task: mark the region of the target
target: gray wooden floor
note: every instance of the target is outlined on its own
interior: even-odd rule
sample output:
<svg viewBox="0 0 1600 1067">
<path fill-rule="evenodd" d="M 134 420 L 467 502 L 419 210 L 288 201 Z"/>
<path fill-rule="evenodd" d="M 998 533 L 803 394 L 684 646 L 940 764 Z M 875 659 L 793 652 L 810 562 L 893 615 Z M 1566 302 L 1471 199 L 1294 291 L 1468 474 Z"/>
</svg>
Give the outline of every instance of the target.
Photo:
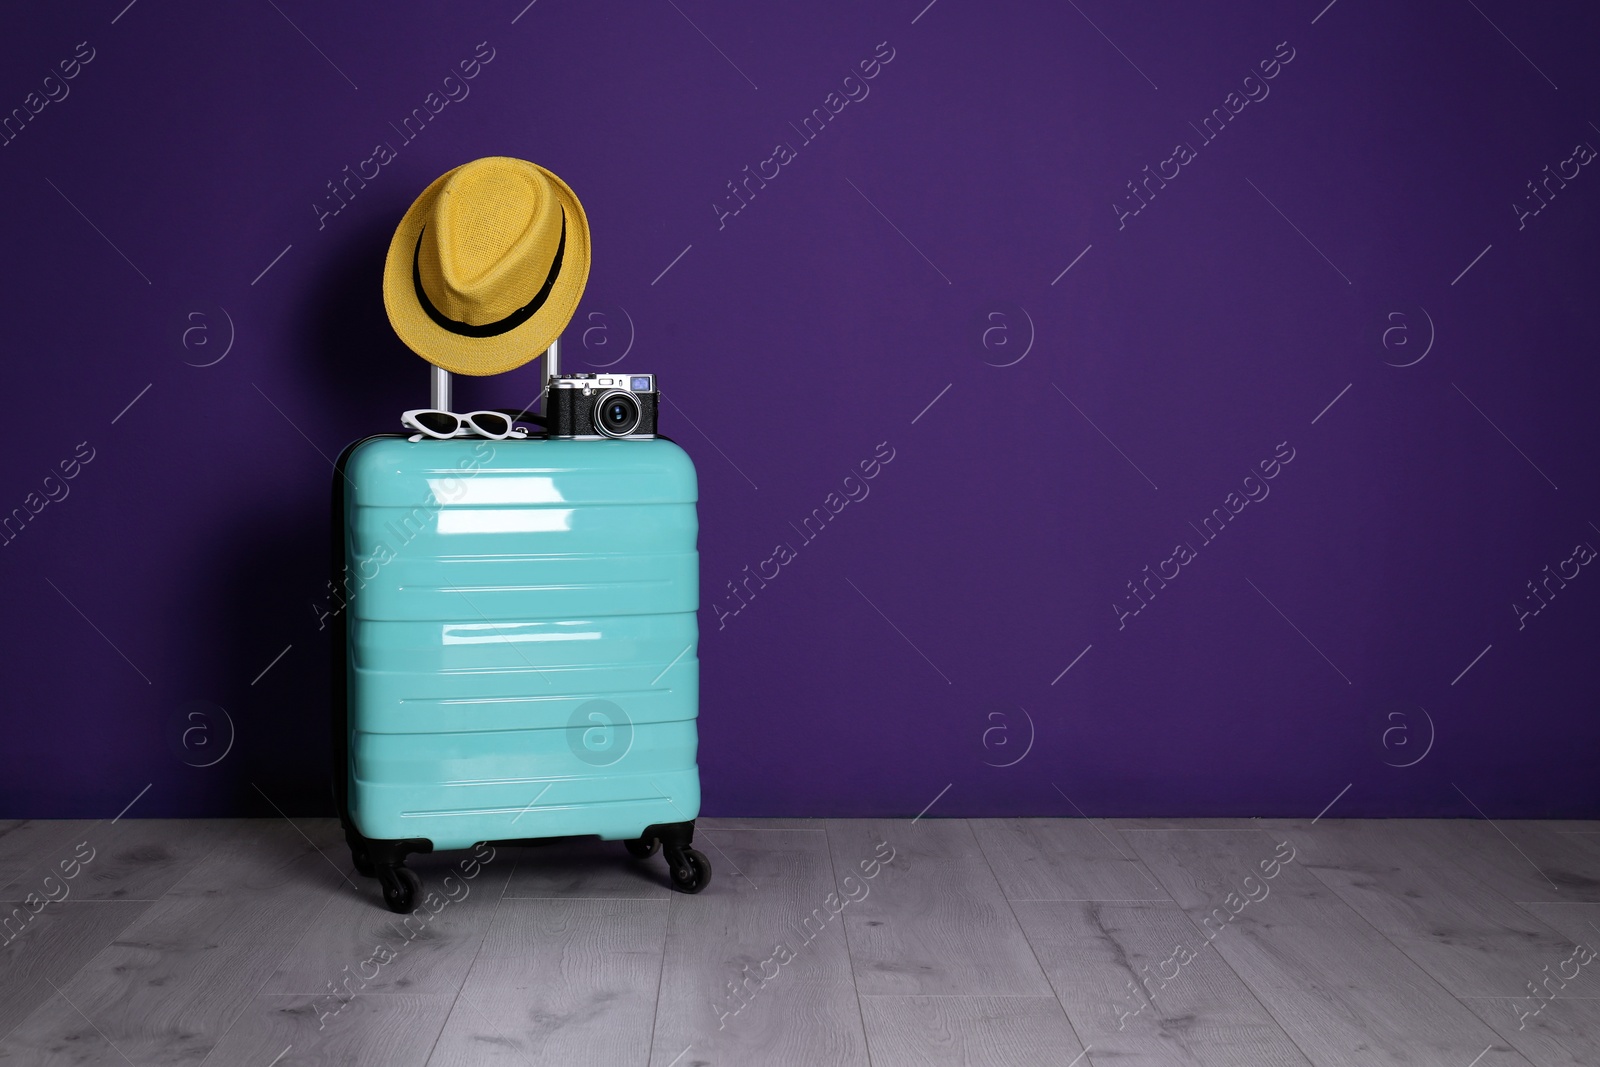
<svg viewBox="0 0 1600 1067">
<path fill-rule="evenodd" d="M 382 909 L 374 883 L 354 874 L 334 821 L 122 821 L 0 823 L 0 1027 L 0 1061 L 19 1064 L 398 1065 L 1022 1065 L 1437 1065 L 1443 1067 L 1600 1064 L 1600 827 L 1600 823 L 1161 820 L 702 821 L 698 842 L 717 872 L 708 891 L 691 898 L 667 892 L 662 861 L 629 863 L 618 845 L 583 843 L 414 860 L 432 896 L 408 923 Z"/>
</svg>

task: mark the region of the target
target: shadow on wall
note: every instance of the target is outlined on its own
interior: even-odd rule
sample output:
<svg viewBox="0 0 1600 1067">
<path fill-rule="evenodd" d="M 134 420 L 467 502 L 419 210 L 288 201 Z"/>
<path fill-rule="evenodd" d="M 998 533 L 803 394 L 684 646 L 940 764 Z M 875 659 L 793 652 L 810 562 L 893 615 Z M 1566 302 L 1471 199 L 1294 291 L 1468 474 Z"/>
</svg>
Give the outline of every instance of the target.
<svg viewBox="0 0 1600 1067">
<path fill-rule="evenodd" d="M 214 670 L 217 691 L 237 694 L 228 710 L 239 740 L 229 759 L 202 773 L 221 773 L 226 784 L 210 801 L 222 810 L 277 816 L 332 815 L 330 730 L 334 631 L 329 613 L 341 602 L 332 595 L 330 563 L 332 467 L 282 497 L 255 499 L 228 520 L 229 536 L 213 541 L 222 548 L 201 566 L 214 599 L 202 617 L 230 620 Z M 296 377 L 296 390 L 314 421 L 305 426 L 322 452 L 335 460 L 348 443 L 373 433 L 399 431 L 398 413 L 427 399 L 425 367 L 393 334 L 383 306 L 381 280 L 388 242 L 405 203 L 381 205 L 361 224 L 327 236 L 332 244 L 303 291 L 308 294 L 294 322 L 295 343 L 284 357 Z"/>
<path fill-rule="evenodd" d="M 202 691 L 233 693 L 224 719 L 213 726 L 218 736 L 195 735 L 203 746 L 179 744 L 180 758 L 199 774 L 220 775 L 222 785 L 207 798 L 214 809 L 276 819 L 273 803 L 290 815 L 332 814 L 328 780 L 329 742 L 330 629 L 320 627 L 312 604 L 323 602 L 328 558 L 327 484 L 307 485 L 292 496 L 252 511 L 234 513 L 216 551 L 201 570 L 212 577 L 200 584 L 212 594 L 201 617 L 227 620 L 226 636 L 216 635 L 219 654 L 210 668 L 215 686 Z M 221 756 L 216 746 L 226 738 L 235 742 L 232 752 L 212 766 L 208 762 Z"/>
<path fill-rule="evenodd" d="M 399 431 L 398 413 L 426 402 L 426 365 L 397 338 L 388 321 L 381 294 L 385 257 L 396 224 L 411 201 L 407 198 L 381 204 L 342 236 L 307 290 L 315 296 L 306 303 L 295 330 L 300 341 L 292 355 L 303 369 L 306 395 L 322 402 L 328 441 L 318 441 L 331 457 L 348 442 L 370 433 Z"/>
</svg>

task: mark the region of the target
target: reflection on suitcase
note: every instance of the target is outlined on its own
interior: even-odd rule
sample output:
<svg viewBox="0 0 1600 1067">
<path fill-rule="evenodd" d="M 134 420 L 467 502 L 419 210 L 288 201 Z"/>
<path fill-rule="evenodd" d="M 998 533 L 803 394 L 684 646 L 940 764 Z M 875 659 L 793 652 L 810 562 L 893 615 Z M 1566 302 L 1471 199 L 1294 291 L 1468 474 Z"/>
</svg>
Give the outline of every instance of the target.
<svg viewBox="0 0 1600 1067">
<path fill-rule="evenodd" d="M 358 871 L 380 879 L 387 906 L 404 913 L 413 909 L 419 879 L 403 866 L 407 854 L 577 836 L 623 841 L 637 859 L 664 849 L 674 889 L 697 893 L 710 879 L 706 857 L 690 847 L 700 799 L 697 759 L 698 629 L 697 483 L 692 461 L 670 440 L 479 439 L 417 440 L 386 434 L 355 443 L 340 457 L 335 478 L 336 572 L 347 596 L 335 675 L 335 787 L 341 817 Z"/>
</svg>

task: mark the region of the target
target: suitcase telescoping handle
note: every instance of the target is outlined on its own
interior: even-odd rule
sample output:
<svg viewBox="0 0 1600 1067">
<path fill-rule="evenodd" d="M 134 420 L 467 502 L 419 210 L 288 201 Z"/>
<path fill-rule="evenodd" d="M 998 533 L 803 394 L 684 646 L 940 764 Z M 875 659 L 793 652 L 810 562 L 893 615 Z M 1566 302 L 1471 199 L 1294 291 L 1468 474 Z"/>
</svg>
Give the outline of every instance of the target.
<svg viewBox="0 0 1600 1067">
<path fill-rule="evenodd" d="M 551 379 L 559 375 L 559 337 L 552 340 L 544 355 L 542 367 L 541 399 L 547 394 Z"/>
<path fill-rule="evenodd" d="M 430 407 L 437 411 L 452 411 L 452 380 L 450 372 L 437 366 L 430 366 Z"/>
<path fill-rule="evenodd" d="M 437 366 L 430 366 L 430 404 L 432 409 L 440 411 L 453 411 L 452 402 L 452 378 L 450 372 Z M 559 374 L 558 366 L 559 354 L 559 337 L 551 342 L 544 354 L 540 393 L 541 399 L 548 390 L 550 380 Z"/>
</svg>

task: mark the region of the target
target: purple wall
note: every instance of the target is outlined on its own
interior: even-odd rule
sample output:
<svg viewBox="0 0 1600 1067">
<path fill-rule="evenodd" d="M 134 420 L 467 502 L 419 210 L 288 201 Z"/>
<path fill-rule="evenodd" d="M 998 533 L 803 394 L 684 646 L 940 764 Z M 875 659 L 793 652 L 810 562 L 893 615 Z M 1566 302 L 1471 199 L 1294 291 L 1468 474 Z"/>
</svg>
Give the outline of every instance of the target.
<svg viewBox="0 0 1600 1067">
<path fill-rule="evenodd" d="M 388 330 L 378 288 L 384 248 L 403 208 L 438 173 L 478 155 L 513 154 L 550 166 L 582 195 L 594 228 L 595 268 L 569 340 L 569 365 L 657 371 L 669 398 L 663 423 L 699 462 L 702 498 L 702 769 L 708 814 L 913 815 L 998 814 L 1317 815 L 1455 815 L 1596 817 L 1598 577 L 1583 562 L 1600 539 L 1595 466 L 1597 218 L 1595 12 L 1576 4 L 1251 2 L 1161 14 L 1121 2 L 748 5 L 715 0 L 615 4 L 363 5 L 339 13 L 299 0 L 228 6 L 112 1 L 41 9 L 0 41 L 0 109 L 43 107 L 6 129 L 0 176 L 7 211 L 8 421 L 0 508 L 43 509 L 5 531 L 0 586 L 9 610 L 0 816 L 110 816 L 150 783 L 133 815 L 269 814 L 328 811 L 326 571 L 330 456 L 425 400 L 426 368 Z M 460 384 L 462 403 L 503 405 L 532 398 L 538 366 Z M 341 207 L 327 187 L 349 168 L 378 172 Z M 728 591 L 747 566 L 774 576 L 745 603 Z M 883 442 L 893 457 L 866 483 L 844 479 Z M 808 542 L 797 527 L 829 502 L 842 509 Z M 407 141 L 400 120 L 430 103 L 443 108 Z M 770 177 L 737 200 L 727 186 L 748 168 Z M 843 106 L 810 141 L 801 119 Z"/>
</svg>

